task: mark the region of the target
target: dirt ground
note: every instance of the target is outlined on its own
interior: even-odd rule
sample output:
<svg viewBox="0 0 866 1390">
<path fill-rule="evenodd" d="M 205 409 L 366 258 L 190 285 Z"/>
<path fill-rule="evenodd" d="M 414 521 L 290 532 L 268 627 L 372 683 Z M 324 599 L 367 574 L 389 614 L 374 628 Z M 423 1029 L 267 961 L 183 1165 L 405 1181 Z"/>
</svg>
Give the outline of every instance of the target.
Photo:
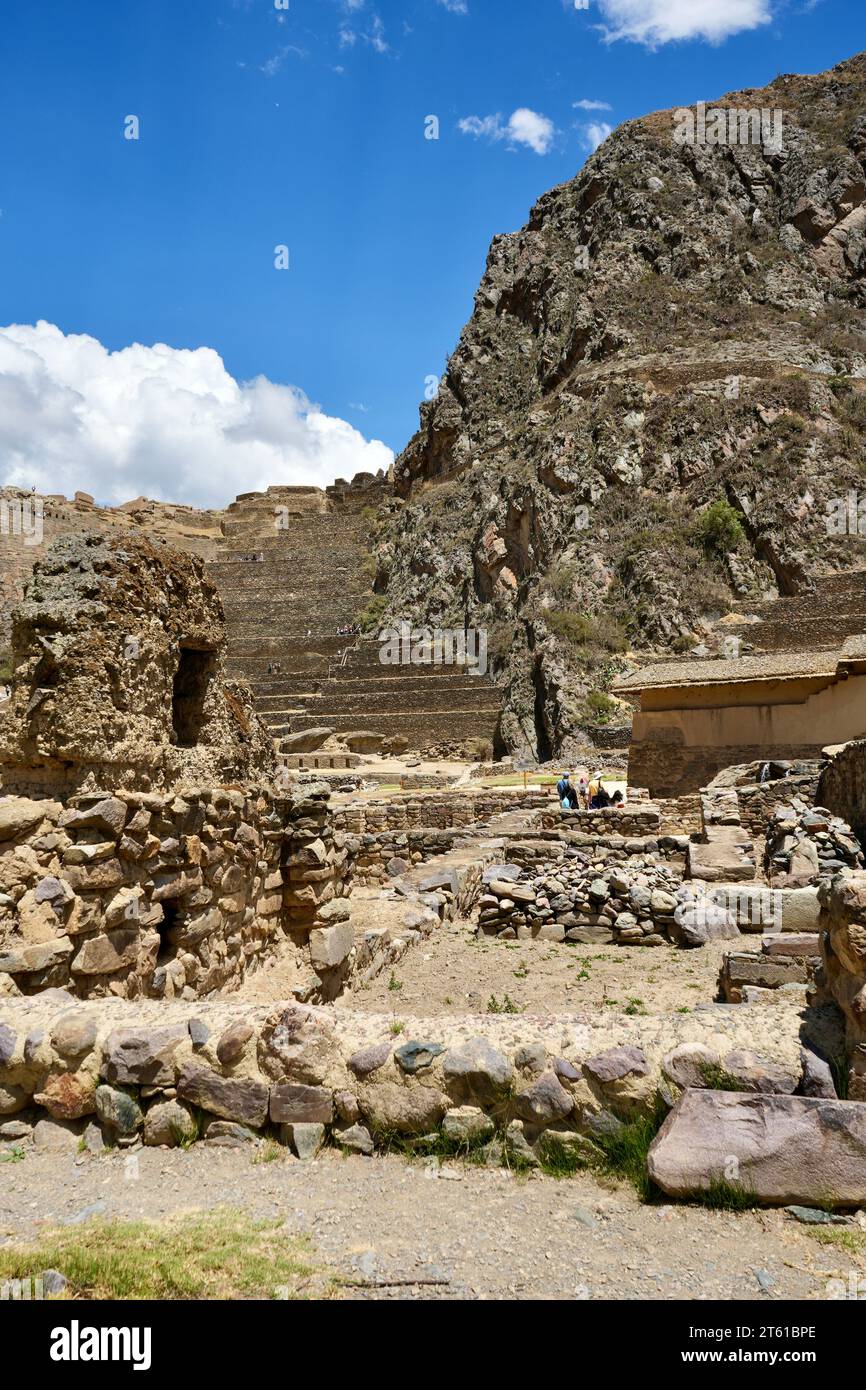
<svg viewBox="0 0 866 1390">
<path fill-rule="evenodd" d="M 399 1016 L 400 1009 L 432 1015 L 507 1011 L 541 1015 L 604 1006 L 620 1012 L 658 1014 L 687 1009 L 716 999 L 719 967 L 728 942 L 715 943 L 691 952 L 668 945 L 652 948 L 559 944 L 540 941 L 503 942 L 475 936 L 469 923 L 445 924 L 372 982 L 334 1005 Z M 760 937 L 745 938 L 742 949 L 760 949 Z"/>
<path fill-rule="evenodd" d="M 539 941 L 503 942 L 476 936 L 469 922 L 446 922 L 370 983 L 345 994 L 333 1006 L 399 1016 L 401 1011 L 429 1016 L 499 1011 L 546 1014 L 606 1006 L 618 1012 L 661 1014 L 682 1011 L 715 1000 L 721 959 L 731 942 L 713 942 L 698 950 L 683 950 L 670 945 L 650 948 L 561 944 Z M 351 898 L 352 918 L 357 933 L 388 925 L 399 935 L 406 903 L 381 896 L 379 889 L 356 889 Z M 247 977 L 236 997 L 250 1002 L 263 1003 L 287 997 L 296 974 L 288 954 Z M 761 935 L 743 935 L 736 949 L 760 951 Z"/>
<path fill-rule="evenodd" d="M 863 1256 L 823 1244 L 782 1211 L 734 1214 L 695 1207 L 641 1205 L 629 1187 L 603 1184 L 585 1173 L 562 1180 L 393 1156 L 368 1159 L 327 1151 L 310 1165 L 282 1155 L 261 1163 L 260 1151 L 196 1146 L 189 1150 L 139 1149 L 96 1157 L 30 1154 L 20 1163 L 3 1165 L 0 1189 L 0 1240 L 32 1239 L 41 1228 L 99 1217 L 162 1219 L 224 1205 L 242 1208 L 257 1217 L 282 1218 L 291 1233 L 305 1233 L 322 1268 L 337 1280 L 337 1297 L 357 1299 L 688 1299 L 807 1300 L 827 1297 L 827 1281 L 862 1269 Z M 275 1297 L 274 1289 L 262 1288 L 262 1298 Z"/>
</svg>

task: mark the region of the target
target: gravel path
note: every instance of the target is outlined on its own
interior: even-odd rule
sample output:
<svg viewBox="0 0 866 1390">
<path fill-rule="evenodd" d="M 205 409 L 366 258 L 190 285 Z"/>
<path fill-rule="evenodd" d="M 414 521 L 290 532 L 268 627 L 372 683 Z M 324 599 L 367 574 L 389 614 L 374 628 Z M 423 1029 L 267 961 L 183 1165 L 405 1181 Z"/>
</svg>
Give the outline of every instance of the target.
<svg viewBox="0 0 866 1390">
<path fill-rule="evenodd" d="M 342 1298 L 531 1299 L 821 1299 L 829 1277 L 846 1277 L 857 1257 L 819 1245 L 782 1211 L 735 1214 L 692 1207 L 642 1206 L 627 1186 L 604 1186 L 587 1174 L 559 1181 L 539 1175 L 521 1179 L 501 1170 L 408 1161 L 396 1156 L 368 1159 L 328 1152 L 310 1165 L 282 1156 L 269 1163 L 254 1163 L 250 1150 L 203 1147 L 189 1151 L 142 1149 L 99 1157 L 35 1154 L 0 1169 L 0 1240 L 33 1237 L 42 1226 L 87 1219 L 91 1215 L 155 1219 L 229 1203 L 259 1216 L 281 1217 L 292 1232 L 307 1232 L 322 1263 L 343 1280 Z"/>
</svg>

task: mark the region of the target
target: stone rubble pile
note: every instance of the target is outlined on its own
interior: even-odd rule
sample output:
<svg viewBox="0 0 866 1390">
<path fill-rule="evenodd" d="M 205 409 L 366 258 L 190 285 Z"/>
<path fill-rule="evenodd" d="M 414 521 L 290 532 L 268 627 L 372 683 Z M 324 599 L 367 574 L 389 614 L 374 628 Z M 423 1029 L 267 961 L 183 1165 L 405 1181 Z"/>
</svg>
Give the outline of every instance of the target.
<svg viewBox="0 0 866 1390">
<path fill-rule="evenodd" d="M 841 871 L 862 868 L 864 860 L 860 843 L 848 824 L 825 808 L 811 805 L 800 798 L 794 798 L 775 811 L 767 829 L 765 868 L 769 881 L 775 886 L 796 886 L 813 882 Z"/>
<path fill-rule="evenodd" d="M 699 885 L 683 885 L 680 869 L 652 853 L 626 856 L 618 862 L 612 858 L 597 859 L 573 849 L 560 862 L 526 871 L 517 864 L 494 865 L 484 872 L 484 891 L 479 899 L 478 931 L 504 940 L 534 938 L 556 941 L 610 942 L 656 946 L 677 935 L 676 910 L 690 906 L 699 892 Z"/>
</svg>

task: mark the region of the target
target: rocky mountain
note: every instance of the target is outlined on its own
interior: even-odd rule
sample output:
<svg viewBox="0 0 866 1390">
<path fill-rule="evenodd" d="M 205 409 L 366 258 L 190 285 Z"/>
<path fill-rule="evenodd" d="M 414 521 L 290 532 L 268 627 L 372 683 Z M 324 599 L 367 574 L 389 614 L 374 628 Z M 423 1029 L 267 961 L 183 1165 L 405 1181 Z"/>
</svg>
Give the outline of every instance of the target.
<svg viewBox="0 0 866 1390">
<path fill-rule="evenodd" d="M 625 710 L 608 692 L 615 674 L 658 654 L 716 654 L 735 614 L 747 633 L 750 610 L 770 599 L 808 592 L 820 575 L 866 567 L 866 548 L 849 501 L 866 495 L 866 53 L 817 76 L 781 76 L 763 90 L 745 90 L 693 109 L 692 130 L 682 112 L 662 111 L 618 127 L 573 180 L 541 196 L 520 232 L 494 237 L 474 306 L 434 399 L 421 405 L 419 429 L 395 464 L 395 495 L 381 510 L 374 548 L 377 568 L 371 616 L 488 628 L 494 676 L 503 693 L 502 741 L 512 751 L 546 757 L 613 742 Z"/>
</svg>

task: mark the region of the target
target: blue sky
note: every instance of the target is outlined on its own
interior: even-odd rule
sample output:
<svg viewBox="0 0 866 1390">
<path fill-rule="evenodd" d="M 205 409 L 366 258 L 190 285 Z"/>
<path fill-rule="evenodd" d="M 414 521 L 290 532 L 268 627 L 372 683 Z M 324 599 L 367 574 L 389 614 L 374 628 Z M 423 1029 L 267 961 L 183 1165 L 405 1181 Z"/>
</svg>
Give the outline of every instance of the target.
<svg viewBox="0 0 866 1390">
<path fill-rule="evenodd" d="M 566 0 L 311 0 L 180 0 L 42 0 L 4 6 L 0 18 L 0 325 L 56 324 L 59 334 L 19 333 L 0 342 L 0 478 L 60 492 L 79 485 L 115 501 L 136 493 L 218 503 L 262 481 L 327 481 L 326 474 L 388 461 L 367 439 L 399 452 L 414 430 L 427 376 L 439 375 L 468 315 L 492 235 L 520 227 L 540 193 L 575 174 L 606 127 L 644 112 L 767 82 L 782 71 L 820 71 L 866 46 L 863 0 L 590 0 L 586 10 Z M 207 354 L 107 354 L 160 343 Z M 274 269 L 277 245 L 288 246 L 289 270 Z M 439 120 L 439 140 L 425 139 L 425 117 Z M 123 138 L 129 115 L 139 119 L 139 139 Z M 216 416 L 198 437 L 196 416 Z M 239 385 L 261 377 L 253 393 Z M 62 335 L 90 335 L 91 345 Z"/>
</svg>

